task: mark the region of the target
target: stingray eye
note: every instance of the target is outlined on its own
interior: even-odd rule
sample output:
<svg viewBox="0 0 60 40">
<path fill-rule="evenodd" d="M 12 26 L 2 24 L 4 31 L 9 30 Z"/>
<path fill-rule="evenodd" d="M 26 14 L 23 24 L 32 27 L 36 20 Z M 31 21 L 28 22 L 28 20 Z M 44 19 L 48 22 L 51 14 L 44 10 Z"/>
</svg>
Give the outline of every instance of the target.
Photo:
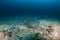
<svg viewBox="0 0 60 40">
<path fill-rule="evenodd" d="M 53 26 L 49 26 L 47 27 L 51 27 Z"/>
</svg>

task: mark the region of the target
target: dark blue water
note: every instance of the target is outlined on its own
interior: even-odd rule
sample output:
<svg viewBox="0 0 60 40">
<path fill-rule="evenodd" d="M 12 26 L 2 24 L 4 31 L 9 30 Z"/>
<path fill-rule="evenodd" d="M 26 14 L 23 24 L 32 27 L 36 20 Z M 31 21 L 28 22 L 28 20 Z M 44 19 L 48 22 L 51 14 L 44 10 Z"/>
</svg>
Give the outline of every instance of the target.
<svg viewBox="0 0 60 40">
<path fill-rule="evenodd" d="M 17 16 L 36 16 L 47 17 L 51 18 L 49 17 L 53 18 L 52 17 L 59 19 L 60 19 L 60 1 L 58 0 L 0 0 L 0 18 L 10 17 Z"/>
</svg>

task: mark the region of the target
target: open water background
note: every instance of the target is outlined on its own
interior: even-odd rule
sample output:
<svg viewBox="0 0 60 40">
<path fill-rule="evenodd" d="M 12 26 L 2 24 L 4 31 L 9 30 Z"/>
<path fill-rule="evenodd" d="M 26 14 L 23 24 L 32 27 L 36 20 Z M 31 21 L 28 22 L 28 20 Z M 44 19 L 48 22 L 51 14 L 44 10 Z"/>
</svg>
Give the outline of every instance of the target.
<svg viewBox="0 0 60 40">
<path fill-rule="evenodd" d="M 9 17 L 16 17 L 14 16 L 23 17 L 23 16 L 32 17 L 39 16 L 41 18 L 47 18 L 45 19 L 50 18 L 57 20 L 60 20 L 60 0 L 0 0 L 0 19 L 3 19 Z"/>
</svg>

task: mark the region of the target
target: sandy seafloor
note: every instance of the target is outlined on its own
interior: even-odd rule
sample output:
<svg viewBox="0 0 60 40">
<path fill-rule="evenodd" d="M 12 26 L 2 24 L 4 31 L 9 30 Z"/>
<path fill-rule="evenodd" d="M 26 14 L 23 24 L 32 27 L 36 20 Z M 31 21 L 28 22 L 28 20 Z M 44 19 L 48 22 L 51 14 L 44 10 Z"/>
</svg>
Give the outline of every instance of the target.
<svg viewBox="0 0 60 40">
<path fill-rule="evenodd" d="M 14 17 L 10 17 L 4 18 L 0 20 L 0 32 L 1 30 L 0 35 L 0 40 L 60 40 L 60 32 L 59 34 L 60 30 L 60 21 L 55 18 L 50 17 L 52 18 L 45 17 L 47 18 L 42 18 L 37 16 L 35 17 L 25 17 L 27 16 L 21 17 L 16 17 L 18 16 Z M 49 33 L 45 30 L 48 29 L 48 26 L 53 26 L 51 27 L 55 30 L 53 31 L 51 37 L 52 35 L 52 39 L 50 36 L 49 38 L 49 34 L 47 35 L 45 34 Z M 10 38 L 8 35 L 7 33 L 5 37 L 4 38 L 4 34 L 2 30 L 4 30 L 12 36 Z M 39 36 L 37 37 L 35 37 L 35 33 L 36 34 L 39 33 Z M 44 30 L 43 31 L 43 29 L 44 29 Z M 40 37 L 41 37 L 41 38 L 40 39 Z"/>
</svg>

